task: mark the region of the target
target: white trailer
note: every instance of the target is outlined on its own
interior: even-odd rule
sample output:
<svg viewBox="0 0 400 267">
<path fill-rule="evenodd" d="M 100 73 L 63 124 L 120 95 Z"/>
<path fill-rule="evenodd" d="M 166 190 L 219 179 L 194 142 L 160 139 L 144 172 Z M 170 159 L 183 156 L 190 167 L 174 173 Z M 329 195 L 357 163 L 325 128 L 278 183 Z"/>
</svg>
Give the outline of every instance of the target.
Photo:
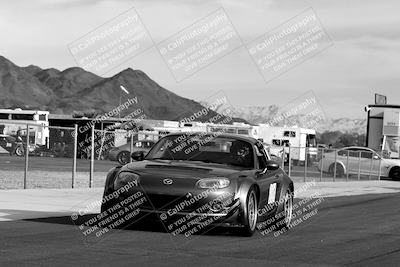
<svg viewBox="0 0 400 267">
<path fill-rule="evenodd" d="M 258 139 L 258 126 L 248 125 L 250 124 L 234 122 L 233 124 L 220 124 L 206 123 L 206 131 L 209 132 L 218 132 L 234 134 L 241 135 L 249 136 Z"/>
<path fill-rule="evenodd" d="M 301 128 L 297 127 L 272 127 L 268 125 L 264 124 L 260 124 L 258 130 L 258 134 L 259 138 L 263 140 L 263 142 L 270 146 L 272 150 L 277 149 L 284 150 L 285 153 L 288 154 L 290 149 L 290 156 L 293 161 L 294 165 L 300 164 L 304 164 L 306 160 L 310 165 L 316 160 L 318 152 L 316 140 L 316 131 L 312 129 Z"/>
<path fill-rule="evenodd" d="M 48 120 L 49 112 L 47 111 L 33 110 L 11 109 L 0 109 L 0 133 L 1 137 L 10 136 L 14 136 L 18 134 L 18 131 L 22 136 L 26 136 L 26 125 L 29 125 L 30 135 L 30 143 L 43 146 L 46 145 L 48 146 L 49 132 L 49 124 Z"/>
</svg>

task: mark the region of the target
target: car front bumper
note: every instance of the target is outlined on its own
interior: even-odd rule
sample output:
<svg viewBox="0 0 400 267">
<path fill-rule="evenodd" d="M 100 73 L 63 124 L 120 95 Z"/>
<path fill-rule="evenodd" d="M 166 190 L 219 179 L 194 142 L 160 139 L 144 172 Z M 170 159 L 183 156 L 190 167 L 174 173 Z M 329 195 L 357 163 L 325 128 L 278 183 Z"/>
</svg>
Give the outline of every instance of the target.
<svg viewBox="0 0 400 267">
<path fill-rule="evenodd" d="M 217 195 L 211 195 L 192 205 L 185 206 L 181 204 L 186 200 L 177 197 L 175 201 L 169 201 L 172 197 L 169 195 L 160 195 L 156 198 L 150 194 L 143 194 L 147 198 L 141 205 L 137 206 L 139 214 L 134 221 L 148 220 L 161 222 L 166 225 L 174 224 L 174 223 L 183 219 L 188 223 L 193 225 L 200 224 L 206 220 L 211 221 L 213 225 L 240 225 L 240 200 L 232 195 L 221 200 L 221 194 Z M 123 203 L 127 196 L 125 195 L 118 198 L 117 203 Z M 165 199 L 165 203 L 161 203 L 160 199 Z"/>
</svg>

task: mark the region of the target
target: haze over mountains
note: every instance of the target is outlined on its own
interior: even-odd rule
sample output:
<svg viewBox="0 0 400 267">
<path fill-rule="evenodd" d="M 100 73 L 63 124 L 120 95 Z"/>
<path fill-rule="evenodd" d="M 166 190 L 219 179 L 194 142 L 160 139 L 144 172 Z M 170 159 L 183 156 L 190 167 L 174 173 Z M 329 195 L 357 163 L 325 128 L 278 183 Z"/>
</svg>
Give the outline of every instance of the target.
<svg viewBox="0 0 400 267">
<path fill-rule="evenodd" d="M 366 132 L 367 123 L 366 119 L 335 118 L 326 117 L 322 120 L 318 120 L 318 127 L 317 131 L 321 132 L 328 131 L 340 131 L 344 133 L 350 133 L 365 134 Z M 280 107 L 276 105 L 272 105 L 268 106 L 252 106 L 240 108 L 235 108 L 233 112 L 234 116 L 242 118 L 247 121 L 254 124 L 262 123 L 266 123 L 271 120 L 278 115 L 280 111 Z M 300 115 L 294 115 L 287 118 L 294 124 L 301 125 L 305 121 L 300 119 Z M 284 126 L 284 121 L 277 125 Z"/>
<path fill-rule="evenodd" d="M 130 98 L 137 97 L 140 107 L 147 118 L 165 120 L 179 120 L 189 116 L 198 111 L 203 110 L 206 103 L 199 103 L 193 100 L 181 97 L 159 85 L 140 70 L 133 70 L 129 68 L 109 78 L 100 77 L 79 67 L 73 67 L 62 71 L 52 68 L 46 70 L 32 64 L 26 67 L 19 67 L 4 57 L 0 56 L 0 108 L 15 108 L 48 110 L 52 113 L 58 114 L 89 113 L 103 114 L 108 112 L 125 102 Z M 242 108 L 230 107 L 235 121 L 245 121 L 255 124 L 269 122 L 279 111 L 279 107 L 275 105 L 263 107 L 252 107 Z M 326 118 L 320 126 L 318 131 L 337 130 L 344 132 L 351 132 L 364 133 L 366 128 L 366 120 L 354 120 L 346 118 L 334 119 Z M 218 114 L 210 110 L 207 114 L 195 119 L 201 121 L 205 121 Z M 130 94 L 125 94 L 120 88 L 120 84 L 129 90 Z M 133 109 L 127 109 L 121 113 L 121 116 L 128 114 Z M 299 117 L 293 119 L 298 121 Z"/>
</svg>

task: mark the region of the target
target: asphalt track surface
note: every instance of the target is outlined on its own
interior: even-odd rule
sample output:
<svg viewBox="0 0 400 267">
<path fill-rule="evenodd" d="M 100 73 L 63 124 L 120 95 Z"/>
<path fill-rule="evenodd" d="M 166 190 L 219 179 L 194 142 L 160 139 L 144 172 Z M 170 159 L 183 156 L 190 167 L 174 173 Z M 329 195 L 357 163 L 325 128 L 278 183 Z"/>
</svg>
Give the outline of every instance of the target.
<svg viewBox="0 0 400 267">
<path fill-rule="evenodd" d="M 0 222 L 0 266 L 189 266 L 344 266 L 400 266 L 400 234 L 399 230 L 400 214 L 399 210 L 400 194 L 376 194 L 359 196 L 327 198 L 318 206 L 318 214 L 291 229 L 287 232 L 276 237 L 272 234 L 263 237 L 258 233 L 250 238 L 237 236 L 222 229 L 216 229 L 204 234 L 177 238 L 167 233 L 158 225 L 148 224 L 139 228 L 132 228 L 120 230 L 111 230 L 104 239 L 87 241 L 69 217 L 54 217 L 6 222 Z"/>
</svg>

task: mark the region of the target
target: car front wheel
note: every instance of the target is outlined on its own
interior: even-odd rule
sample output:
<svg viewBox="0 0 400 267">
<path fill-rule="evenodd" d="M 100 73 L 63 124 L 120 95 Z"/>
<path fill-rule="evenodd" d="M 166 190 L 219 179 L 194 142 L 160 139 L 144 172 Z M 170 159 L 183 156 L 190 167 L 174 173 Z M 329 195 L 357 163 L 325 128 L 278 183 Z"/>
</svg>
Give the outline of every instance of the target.
<svg viewBox="0 0 400 267">
<path fill-rule="evenodd" d="M 120 164 L 124 165 L 130 162 L 129 152 L 127 151 L 123 151 L 121 152 L 117 155 L 117 159 Z"/>
<path fill-rule="evenodd" d="M 17 146 L 15 150 L 15 153 L 16 155 L 22 157 L 20 156 L 24 156 L 25 153 L 24 148 L 23 146 Z"/>
<path fill-rule="evenodd" d="M 336 165 L 336 177 L 340 178 L 344 176 L 345 173 L 343 168 L 338 162 Z M 329 169 L 329 173 L 333 176 L 335 175 L 335 165 L 334 163 L 330 165 Z"/>
<path fill-rule="evenodd" d="M 293 216 L 293 195 L 291 191 L 289 190 L 288 189 L 284 197 L 283 204 L 283 216 L 284 214 L 283 223 L 283 227 L 288 229 L 290 226 L 291 221 Z"/>
<path fill-rule="evenodd" d="M 391 180 L 400 181 L 400 167 L 394 167 L 390 170 L 389 177 L 393 179 Z"/>
<path fill-rule="evenodd" d="M 248 193 L 247 196 L 245 206 L 245 213 L 244 211 L 245 219 L 244 225 L 241 233 L 245 236 L 251 236 L 254 234 L 256 227 L 258 216 L 258 202 L 256 192 L 254 188 L 251 188 Z"/>
</svg>

